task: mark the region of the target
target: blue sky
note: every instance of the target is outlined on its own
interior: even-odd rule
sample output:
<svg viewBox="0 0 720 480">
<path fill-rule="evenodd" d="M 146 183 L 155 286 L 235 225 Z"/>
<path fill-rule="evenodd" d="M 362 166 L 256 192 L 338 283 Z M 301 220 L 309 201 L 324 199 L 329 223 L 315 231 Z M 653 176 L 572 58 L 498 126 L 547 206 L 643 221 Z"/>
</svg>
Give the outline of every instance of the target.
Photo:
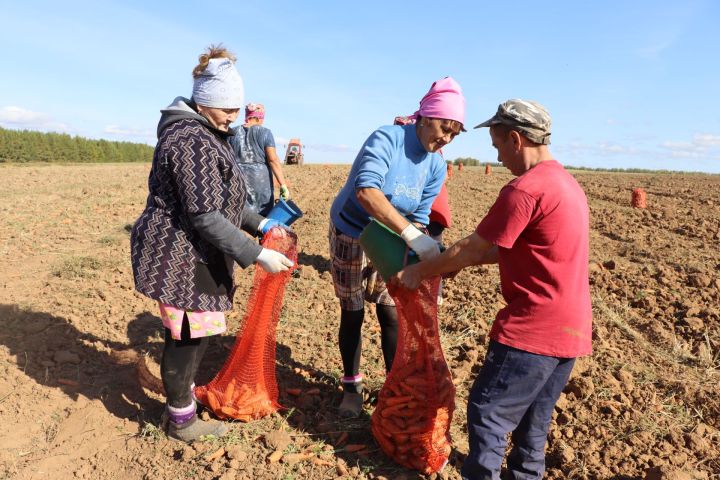
<svg viewBox="0 0 720 480">
<path fill-rule="evenodd" d="M 367 0 L 360 2 L 241 1 L 217 3 L 222 9 L 201 2 L 129 1 L 2 2 L 3 73 L 0 77 L 0 127 L 64 132 L 88 137 L 154 143 L 159 111 L 178 95 L 190 96 L 192 83 L 191 72 L 199 54 L 208 44 L 221 42 L 238 56 L 238 68 L 245 82 L 246 100 L 266 104 L 266 125 L 274 132 L 281 154 L 289 137 L 300 137 L 306 146 L 306 161 L 314 163 L 351 163 L 366 137 L 378 126 L 390 123 L 396 115 L 412 113 L 433 81 L 451 74 L 463 87 L 467 102 L 468 128 L 490 117 L 502 100 L 516 97 L 536 100 L 545 105 L 553 117 L 552 153 L 564 164 L 593 167 L 662 169 L 720 172 L 720 53 L 720 2 L 709 0 L 502 2 L 463 1 L 451 2 L 398 2 Z M 448 159 L 467 155 L 487 162 L 496 158 L 486 130 L 469 130 L 444 149 Z"/>
</svg>

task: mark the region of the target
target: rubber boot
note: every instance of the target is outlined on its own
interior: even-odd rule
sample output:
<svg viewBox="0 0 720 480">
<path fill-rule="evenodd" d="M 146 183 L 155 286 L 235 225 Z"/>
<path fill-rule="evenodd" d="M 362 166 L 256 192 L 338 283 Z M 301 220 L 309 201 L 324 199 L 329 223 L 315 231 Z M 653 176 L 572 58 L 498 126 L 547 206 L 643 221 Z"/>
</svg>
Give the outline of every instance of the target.
<svg viewBox="0 0 720 480">
<path fill-rule="evenodd" d="M 362 411 L 363 403 L 363 395 L 364 394 L 344 391 L 343 394 L 343 398 L 338 408 L 338 413 L 341 418 L 355 418 L 359 417 Z"/>
<path fill-rule="evenodd" d="M 212 419 L 207 421 L 200 419 L 196 414 L 191 419 L 181 424 L 177 424 L 171 420 L 167 421 L 167 428 L 166 433 L 168 437 L 188 443 L 201 439 L 202 437 L 211 436 L 218 438 L 223 436 L 228 432 L 228 428 L 224 422 Z"/>
</svg>

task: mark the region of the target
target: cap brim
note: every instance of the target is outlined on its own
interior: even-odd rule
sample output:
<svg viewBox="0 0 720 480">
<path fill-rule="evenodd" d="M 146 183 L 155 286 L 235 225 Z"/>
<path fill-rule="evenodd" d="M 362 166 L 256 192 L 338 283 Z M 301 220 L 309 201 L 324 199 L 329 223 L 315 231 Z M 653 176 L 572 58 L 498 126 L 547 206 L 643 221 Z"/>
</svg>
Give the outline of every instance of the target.
<svg viewBox="0 0 720 480">
<path fill-rule="evenodd" d="M 472 128 L 476 129 L 478 128 L 489 127 L 493 125 L 496 125 L 502 123 L 495 117 L 497 116 L 493 116 L 493 117 L 486 121 L 481 123 L 474 127 Z"/>
</svg>

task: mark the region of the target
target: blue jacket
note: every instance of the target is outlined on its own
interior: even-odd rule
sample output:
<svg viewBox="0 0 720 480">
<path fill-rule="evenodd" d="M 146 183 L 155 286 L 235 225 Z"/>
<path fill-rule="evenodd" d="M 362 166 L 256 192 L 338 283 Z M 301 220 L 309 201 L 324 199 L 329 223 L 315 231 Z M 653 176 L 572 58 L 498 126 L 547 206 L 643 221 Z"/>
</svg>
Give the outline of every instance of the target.
<svg viewBox="0 0 720 480">
<path fill-rule="evenodd" d="M 370 222 L 370 216 L 359 203 L 356 196 L 356 189 L 371 187 L 381 190 L 393 207 L 410 221 L 428 225 L 431 205 L 439 192 L 445 179 L 446 171 L 445 160 L 437 153 L 430 153 L 425 150 L 417 137 L 415 125 L 393 126 L 382 126 L 370 135 L 356 157 L 347 180 L 345 184 L 336 197 L 331 208 L 331 220 L 341 232 L 354 238 L 358 238 L 362 230 Z"/>
</svg>

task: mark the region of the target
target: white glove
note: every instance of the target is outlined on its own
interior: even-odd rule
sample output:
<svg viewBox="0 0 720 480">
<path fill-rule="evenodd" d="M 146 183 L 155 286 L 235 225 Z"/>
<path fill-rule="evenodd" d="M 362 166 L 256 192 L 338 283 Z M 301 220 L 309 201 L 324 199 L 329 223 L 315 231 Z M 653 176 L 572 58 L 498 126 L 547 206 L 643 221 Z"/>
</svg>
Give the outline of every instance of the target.
<svg viewBox="0 0 720 480">
<path fill-rule="evenodd" d="M 417 253 L 421 260 L 428 260 L 440 254 L 439 244 L 429 236 L 423 233 L 411 223 L 402 231 L 401 236 L 408 246 Z"/>
<path fill-rule="evenodd" d="M 271 249 L 263 248 L 258 256 L 256 260 L 261 267 L 269 273 L 273 274 L 286 271 L 293 266 L 293 262 L 281 253 Z"/>
</svg>

